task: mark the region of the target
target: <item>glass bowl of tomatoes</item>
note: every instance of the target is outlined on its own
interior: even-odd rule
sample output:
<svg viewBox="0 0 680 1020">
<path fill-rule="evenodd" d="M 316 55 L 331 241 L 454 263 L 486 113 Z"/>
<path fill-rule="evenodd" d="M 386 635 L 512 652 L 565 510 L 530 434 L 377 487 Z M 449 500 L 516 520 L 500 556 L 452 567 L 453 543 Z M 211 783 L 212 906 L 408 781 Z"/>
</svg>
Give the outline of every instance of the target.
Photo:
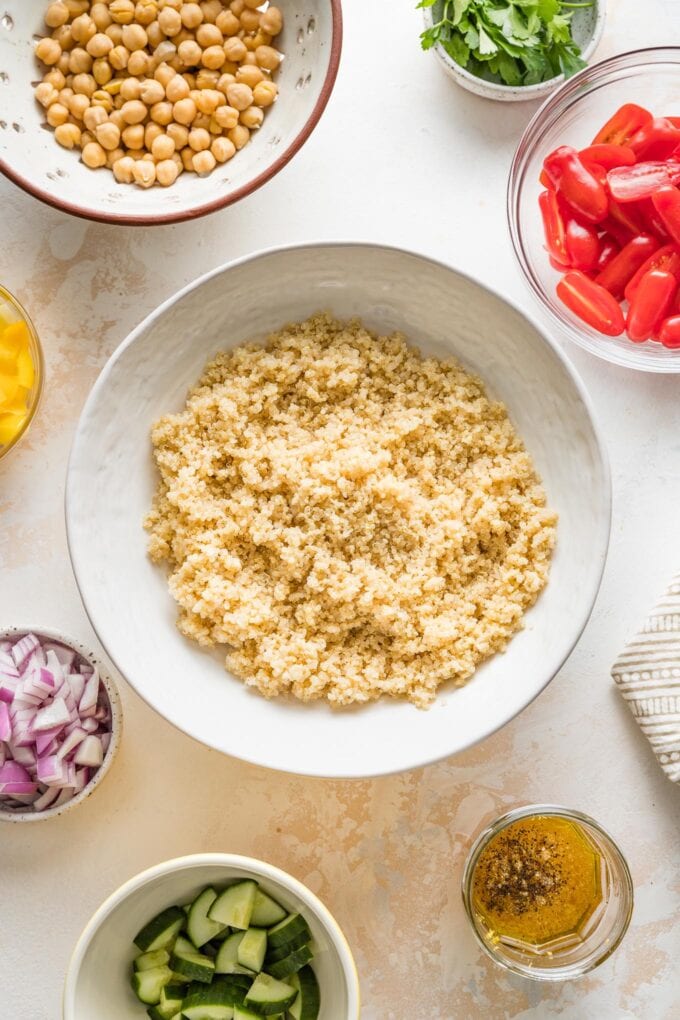
<svg viewBox="0 0 680 1020">
<path fill-rule="evenodd" d="M 513 159 L 507 192 L 508 218 L 512 242 L 524 278 L 547 314 L 573 342 L 602 359 L 637 370 L 666 373 L 680 372 L 680 47 L 662 47 L 624 53 L 587 68 L 568 80 L 540 108 L 524 132 Z"/>
</svg>

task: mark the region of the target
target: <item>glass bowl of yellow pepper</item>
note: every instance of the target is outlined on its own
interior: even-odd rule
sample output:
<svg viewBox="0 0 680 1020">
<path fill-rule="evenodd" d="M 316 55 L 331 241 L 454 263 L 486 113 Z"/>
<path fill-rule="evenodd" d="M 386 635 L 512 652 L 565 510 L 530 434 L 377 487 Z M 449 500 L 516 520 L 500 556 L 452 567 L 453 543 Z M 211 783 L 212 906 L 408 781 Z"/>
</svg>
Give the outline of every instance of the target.
<svg viewBox="0 0 680 1020">
<path fill-rule="evenodd" d="M 41 345 L 33 323 L 19 302 L 4 287 L 0 286 L 0 461 L 15 446 L 28 430 L 36 412 L 41 396 L 44 373 L 44 363 Z"/>
</svg>

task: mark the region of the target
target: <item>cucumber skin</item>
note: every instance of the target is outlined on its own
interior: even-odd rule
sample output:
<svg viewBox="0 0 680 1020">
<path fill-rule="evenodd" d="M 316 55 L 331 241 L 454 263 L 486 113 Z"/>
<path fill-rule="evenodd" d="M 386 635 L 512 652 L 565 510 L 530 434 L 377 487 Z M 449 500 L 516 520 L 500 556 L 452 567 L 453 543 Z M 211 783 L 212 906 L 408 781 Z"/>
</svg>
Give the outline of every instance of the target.
<svg viewBox="0 0 680 1020">
<path fill-rule="evenodd" d="M 255 897 L 253 911 L 250 922 L 250 926 L 269 928 L 284 920 L 287 915 L 287 911 L 272 897 L 265 893 L 258 887 Z"/>
<path fill-rule="evenodd" d="M 296 973 L 306 965 L 313 959 L 313 954 L 308 944 L 293 952 L 280 961 L 269 963 L 267 971 L 272 977 L 282 980 Z"/>
<path fill-rule="evenodd" d="M 184 923 L 185 917 L 184 911 L 180 907 L 172 906 L 163 911 L 144 926 L 137 934 L 133 940 L 134 944 L 144 953 L 165 948 L 178 933 Z M 164 935 L 164 940 L 156 945 L 160 937 Z M 171 932 L 165 937 L 167 931 Z"/>
<path fill-rule="evenodd" d="M 212 920 L 208 916 L 208 911 L 216 900 L 218 895 L 212 887 L 206 887 L 194 900 L 187 915 L 186 928 L 190 940 L 196 948 L 200 949 L 223 931 L 227 926 Z M 209 930 L 210 934 L 205 937 L 205 929 Z M 203 909 L 203 902 L 207 902 L 207 907 Z"/>
<path fill-rule="evenodd" d="M 307 936 L 307 941 L 311 941 L 311 932 L 304 918 L 299 913 L 289 914 L 286 919 L 268 930 L 268 945 L 273 950 L 281 947 L 289 943 L 299 935 L 304 932 Z"/>
<path fill-rule="evenodd" d="M 277 1016 L 285 1012 L 293 1003 L 297 997 L 297 990 L 290 988 L 291 994 L 283 999 L 276 1002 L 268 1002 L 251 998 L 253 988 L 256 987 L 261 978 L 270 978 L 274 980 L 271 975 L 261 972 L 256 979 L 245 998 L 245 1007 L 262 1016 Z"/>
<path fill-rule="evenodd" d="M 134 972 L 131 979 L 131 987 L 138 1000 L 145 1005 L 157 1005 L 160 1001 L 161 991 L 165 984 L 169 983 L 171 976 L 170 968 L 164 967 L 138 972 Z M 142 996 L 141 992 L 146 985 L 155 981 L 159 981 L 158 990 L 158 997 L 151 998 Z M 159 972 L 162 972 L 159 977 Z"/>
<path fill-rule="evenodd" d="M 272 949 L 268 949 L 266 957 L 266 964 L 264 969 L 267 970 L 267 964 L 272 963 L 282 960 L 293 952 L 310 943 L 311 936 L 305 932 L 300 932 L 298 935 L 293 937 L 290 941 L 279 947 Z"/>
<path fill-rule="evenodd" d="M 318 981 L 312 968 L 308 964 L 291 978 L 291 983 L 299 988 L 298 997 L 289 1010 L 290 1020 L 317 1020 L 320 1010 L 320 991 Z"/>
</svg>

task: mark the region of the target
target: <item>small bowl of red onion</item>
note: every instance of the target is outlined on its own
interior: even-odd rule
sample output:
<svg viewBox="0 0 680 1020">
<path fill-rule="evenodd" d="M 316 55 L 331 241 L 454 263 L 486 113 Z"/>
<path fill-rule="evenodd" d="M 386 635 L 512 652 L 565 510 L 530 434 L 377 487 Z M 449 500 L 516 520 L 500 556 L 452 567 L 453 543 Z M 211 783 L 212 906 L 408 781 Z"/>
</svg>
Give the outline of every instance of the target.
<svg viewBox="0 0 680 1020">
<path fill-rule="evenodd" d="M 72 809 L 90 796 L 107 773 L 119 746 L 122 726 L 122 712 L 120 698 L 114 682 L 101 671 L 98 661 L 78 642 L 46 628 L 31 629 L 18 627 L 0 631 L 0 821 L 38 821 L 57 816 Z"/>
</svg>

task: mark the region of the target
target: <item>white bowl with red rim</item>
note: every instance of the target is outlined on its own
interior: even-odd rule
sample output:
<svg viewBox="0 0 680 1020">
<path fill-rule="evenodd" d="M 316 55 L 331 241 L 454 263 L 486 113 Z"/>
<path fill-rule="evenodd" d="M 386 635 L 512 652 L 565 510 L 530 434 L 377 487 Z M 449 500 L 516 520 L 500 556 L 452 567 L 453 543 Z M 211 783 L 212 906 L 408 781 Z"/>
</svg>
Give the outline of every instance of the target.
<svg viewBox="0 0 680 1020">
<path fill-rule="evenodd" d="M 0 640 L 14 640 L 33 633 L 39 638 L 58 643 L 73 651 L 98 671 L 101 686 L 105 691 L 111 715 L 109 727 L 111 738 L 102 763 L 96 770 L 85 787 L 66 803 L 49 807 L 41 811 L 35 811 L 28 807 L 24 810 L 12 809 L 0 806 L 0 821 L 15 822 L 36 822 L 58 817 L 74 809 L 88 799 L 99 786 L 108 773 L 119 748 L 122 734 L 122 705 L 118 690 L 113 680 L 103 671 L 101 662 L 80 642 L 54 629 L 43 627 L 34 627 L 18 626 L 0 630 Z"/>
</svg>

